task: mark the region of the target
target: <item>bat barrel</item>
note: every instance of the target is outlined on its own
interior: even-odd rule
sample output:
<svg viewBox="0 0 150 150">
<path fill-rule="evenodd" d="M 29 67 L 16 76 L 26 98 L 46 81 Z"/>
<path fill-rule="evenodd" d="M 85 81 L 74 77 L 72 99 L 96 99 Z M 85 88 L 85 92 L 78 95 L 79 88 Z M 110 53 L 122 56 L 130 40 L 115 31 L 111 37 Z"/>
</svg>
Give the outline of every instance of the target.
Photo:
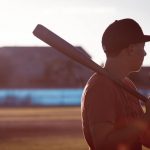
<svg viewBox="0 0 150 150">
<path fill-rule="evenodd" d="M 85 59 L 85 55 L 82 54 L 77 48 L 73 46 L 69 43 L 51 31 L 49 30 L 45 27 L 39 24 L 38 24 L 34 31 L 33 32 L 34 35 L 44 42 L 53 47 L 62 53 L 66 55 L 74 60 L 78 61 L 77 62 L 86 66 L 92 70 L 96 72 L 99 72 L 102 68 L 97 64 L 91 60 L 89 59 Z"/>
</svg>

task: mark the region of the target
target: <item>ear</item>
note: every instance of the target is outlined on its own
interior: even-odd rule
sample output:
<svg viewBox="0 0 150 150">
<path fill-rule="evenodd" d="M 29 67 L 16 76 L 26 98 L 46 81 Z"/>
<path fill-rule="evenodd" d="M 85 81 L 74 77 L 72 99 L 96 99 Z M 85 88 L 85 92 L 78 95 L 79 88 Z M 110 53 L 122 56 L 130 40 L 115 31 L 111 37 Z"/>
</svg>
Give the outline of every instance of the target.
<svg viewBox="0 0 150 150">
<path fill-rule="evenodd" d="M 126 51 L 128 55 L 134 55 L 135 49 L 135 48 L 134 44 L 130 44 L 128 47 L 127 49 L 126 47 Z"/>
</svg>

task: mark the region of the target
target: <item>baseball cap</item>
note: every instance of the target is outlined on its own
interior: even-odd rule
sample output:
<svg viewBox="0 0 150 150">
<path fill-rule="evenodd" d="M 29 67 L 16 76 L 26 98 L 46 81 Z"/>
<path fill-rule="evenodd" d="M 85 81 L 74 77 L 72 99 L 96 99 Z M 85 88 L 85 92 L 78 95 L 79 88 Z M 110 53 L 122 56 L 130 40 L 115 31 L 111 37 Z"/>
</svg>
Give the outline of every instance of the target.
<svg viewBox="0 0 150 150">
<path fill-rule="evenodd" d="M 144 35 L 144 34 L 141 27 L 140 26 L 135 20 L 128 18 L 124 19 L 118 20 L 115 21 L 107 27 L 103 34 L 102 39 L 102 45 L 106 54 L 109 55 L 118 54 L 123 48 L 127 48 L 130 44 L 134 44 L 139 43 L 146 42 L 150 41 L 150 35 Z"/>
</svg>

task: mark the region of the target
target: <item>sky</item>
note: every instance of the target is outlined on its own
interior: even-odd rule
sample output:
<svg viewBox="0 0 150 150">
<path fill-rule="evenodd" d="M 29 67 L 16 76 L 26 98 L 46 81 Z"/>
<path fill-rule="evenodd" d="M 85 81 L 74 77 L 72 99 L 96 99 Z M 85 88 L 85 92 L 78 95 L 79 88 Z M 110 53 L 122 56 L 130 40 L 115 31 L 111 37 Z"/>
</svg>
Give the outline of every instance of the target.
<svg viewBox="0 0 150 150">
<path fill-rule="evenodd" d="M 99 64 L 104 63 L 106 59 L 102 49 L 101 42 L 101 38 L 103 33 L 107 26 L 115 20 L 125 18 L 132 18 L 136 20 L 141 26 L 145 34 L 150 34 L 150 21 L 149 17 L 150 11 L 149 7 L 150 5 L 150 0 L 93 0 L 0 0 L 0 47 L 7 46 L 47 46 L 47 45 L 35 37 L 33 36 L 32 32 L 37 24 L 42 24 L 61 37 L 69 42 L 75 46 L 82 46 L 91 56 L 94 61 Z M 147 54 L 144 61 L 143 66 L 150 66 L 150 43 L 147 43 L 145 47 Z"/>
</svg>

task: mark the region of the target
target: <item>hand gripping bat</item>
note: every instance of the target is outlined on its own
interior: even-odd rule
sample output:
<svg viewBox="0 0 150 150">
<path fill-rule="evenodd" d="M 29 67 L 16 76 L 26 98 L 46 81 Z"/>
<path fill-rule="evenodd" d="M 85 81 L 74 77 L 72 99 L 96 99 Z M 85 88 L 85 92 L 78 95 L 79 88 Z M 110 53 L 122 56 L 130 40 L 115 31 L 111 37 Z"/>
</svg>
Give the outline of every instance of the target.
<svg viewBox="0 0 150 150">
<path fill-rule="evenodd" d="M 35 29 L 34 28 L 33 34 L 38 38 L 49 45 L 50 46 L 51 46 L 62 53 L 66 55 L 75 61 L 83 65 L 97 73 L 102 74 L 106 76 L 110 79 L 116 84 L 120 87 L 124 89 L 124 90 L 128 92 L 132 95 L 141 100 L 144 102 L 147 102 L 148 100 L 149 99 L 135 90 L 127 86 L 122 82 L 120 81 L 110 74 L 109 74 L 100 66 L 90 59 L 88 58 L 83 54 L 75 47 L 57 35 L 42 25 L 38 24 Z"/>
</svg>

